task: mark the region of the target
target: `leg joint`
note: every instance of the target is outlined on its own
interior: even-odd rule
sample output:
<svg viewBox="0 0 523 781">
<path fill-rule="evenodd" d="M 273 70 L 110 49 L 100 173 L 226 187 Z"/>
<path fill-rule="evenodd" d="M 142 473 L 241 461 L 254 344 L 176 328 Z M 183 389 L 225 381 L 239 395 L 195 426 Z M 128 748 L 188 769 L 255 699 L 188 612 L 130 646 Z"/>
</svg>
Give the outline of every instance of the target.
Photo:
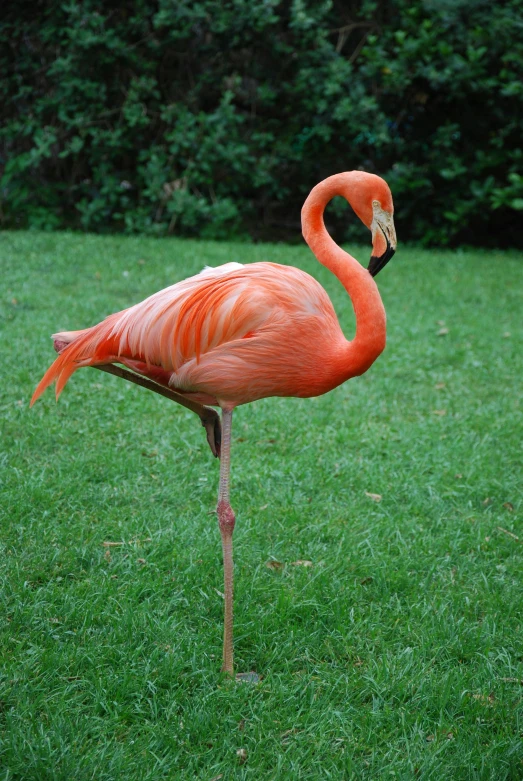
<svg viewBox="0 0 523 781">
<path fill-rule="evenodd" d="M 224 501 L 218 501 L 217 512 L 220 529 L 223 532 L 229 531 L 231 534 L 234 529 L 235 523 L 235 515 L 233 510 L 229 503 Z"/>
</svg>

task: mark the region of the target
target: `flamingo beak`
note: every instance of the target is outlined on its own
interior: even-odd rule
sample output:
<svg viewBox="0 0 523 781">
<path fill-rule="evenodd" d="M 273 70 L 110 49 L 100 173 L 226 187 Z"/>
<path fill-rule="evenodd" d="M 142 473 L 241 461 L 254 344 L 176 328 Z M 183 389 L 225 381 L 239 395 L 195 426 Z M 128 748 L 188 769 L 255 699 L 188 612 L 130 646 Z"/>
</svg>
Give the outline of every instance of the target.
<svg viewBox="0 0 523 781">
<path fill-rule="evenodd" d="M 396 250 L 397 243 L 394 223 L 392 214 L 382 209 L 378 202 L 373 202 L 373 221 L 371 226 L 373 246 L 372 255 L 368 267 L 369 272 L 374 278 L 381 271 L 393 256 Z"/>
<path fill-rule="evenodd" d="M 368 266 L 368 270 L 373 278 L 385 267 L 385 266 L 395 253 L 396 249 L 391 243 L 388 237 L 384 234 L 386 249 L 381 255 L 372 255 Z"/>
</svg>

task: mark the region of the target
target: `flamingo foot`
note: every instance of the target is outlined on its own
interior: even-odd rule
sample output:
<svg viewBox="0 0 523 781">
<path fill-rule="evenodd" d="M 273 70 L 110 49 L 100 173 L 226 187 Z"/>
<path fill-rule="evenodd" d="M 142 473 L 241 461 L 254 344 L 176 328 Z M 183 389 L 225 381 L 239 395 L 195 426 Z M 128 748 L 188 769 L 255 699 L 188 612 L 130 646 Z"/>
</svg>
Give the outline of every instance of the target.
<svg viewBox="0 0 523 781">
<path fill-rule="evenodd" d="M 217 412 L 211 408 L 204 406 L 203 408 L 204 412 L 200 417 L 202 425 L 206 430 L 207 441 L 214 456 L 219 458 L 221 451 L 221 425 L 220 418 Z"/>
<path fill-rule="evenodd" d="M 243 673 L 237 673 L 235 677 L 237 682 L 246 683 L 254 685 L 258 684 L 261 680 L 261 676 L 253 671 Z"/>
</svg>

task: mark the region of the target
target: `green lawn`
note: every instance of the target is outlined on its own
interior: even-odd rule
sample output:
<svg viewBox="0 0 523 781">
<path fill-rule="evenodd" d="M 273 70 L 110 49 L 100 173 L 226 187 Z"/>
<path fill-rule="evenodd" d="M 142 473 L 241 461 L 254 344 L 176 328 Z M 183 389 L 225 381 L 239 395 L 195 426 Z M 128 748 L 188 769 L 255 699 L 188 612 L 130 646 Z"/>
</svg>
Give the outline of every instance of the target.
<svg viewBox="0 0 523 781">
<path fill-rule="evenodd" d="M 223 599 L 220 538 L 214 514 L 218 470 L 196 417 L 162 398 L 89 368 L 74 375 L 57 405 L 50 391 L 30 412 L 27 402 L 54 354 L 49 336 L 53 331 L 86 326 L 210 264 L 270 260 L 303 267 L 326 286 L 348 336 L 353 330 L 352 310 L 342 286 L 302 247 L 35 233 L 4 233 L 0 238 L 2 357 L 1 513 L 0 780 L 213 779 L 521 779 L 523 775 L 523 530 L 521 526 L 522 411 L 521 406 L 523 257 L 493 252 L 432 252 L 401 248 L 378 279 L 389 318 L 388 349 L 368 373 L 320 399 L 270 399 L 237 410 L 233 432 L 232 503 L 236 510 L 236 669 L 262 674 L 260 685 L 230 684 L 220 674 Z M 366 263 L 371 246 L 353 250 Z"/>
</svg>

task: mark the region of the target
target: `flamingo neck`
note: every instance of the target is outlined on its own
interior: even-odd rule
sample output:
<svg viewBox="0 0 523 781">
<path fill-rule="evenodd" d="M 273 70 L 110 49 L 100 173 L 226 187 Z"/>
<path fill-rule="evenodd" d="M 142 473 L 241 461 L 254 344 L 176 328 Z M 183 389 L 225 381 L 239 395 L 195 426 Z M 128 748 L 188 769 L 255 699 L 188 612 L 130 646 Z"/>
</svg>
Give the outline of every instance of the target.
<svg viewBox="0 0 523 781">
<path fill-rule="evenodd" d="M 330 270 L 340 281 L 350 297 L 356 317 L 356 333 L 353 341 L 347 341 L 340 351 L 337 368 L 342 381 L 365 372 L 385 348 L 386 336 L 386 317 L 384 307 L 377 286 L 369 272 L 354 258 L 335 243 L 326 229 L 323 216 L 326 205 L 335 195 L 341 195 L 350 201 L 357 198 L 357 171 L 355 178 L 348 173 L 331 176 L 313 188 L 302 209 L 302 229 L 305 240 L 319 262 Z"/>
</svg>

